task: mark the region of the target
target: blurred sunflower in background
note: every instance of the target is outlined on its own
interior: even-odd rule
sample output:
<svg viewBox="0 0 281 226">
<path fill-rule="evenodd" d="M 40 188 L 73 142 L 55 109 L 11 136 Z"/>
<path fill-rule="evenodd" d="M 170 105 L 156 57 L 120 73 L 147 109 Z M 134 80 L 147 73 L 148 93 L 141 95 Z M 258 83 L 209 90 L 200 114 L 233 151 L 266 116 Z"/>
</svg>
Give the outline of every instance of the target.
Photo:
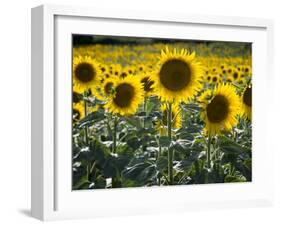
<svg viewBox="0 0 281 226">
<path fill-rule="evenodd" d="M 141 73 L 143 74 L 139 75 L 140 81 L 142 85 L 145 95 L 146 96 L 150 96 L 154 94 L 154 90 L 155 90 L 153 86 L 154 82 L 155 83 L 151 77 L 151 76 L 146 73 Z"/>
<path fill-rule="evenodd" d="M 167 134 L 168 118 L 168 114 L 167 105 L 165 104 L 161 104 L 161 109 L 160 109 L 162 113 L 162 118 L 156 122 L 156 129 L 159 131 L 160 135 L 165 135 Z M 177 129 L 181 127 L 182 125 L 182 118 L 181 111 L 179 107 L 179 105 L 174 104 L 172 107 L 172 127 L 173 129 Z"/>
<path fill-rule="evenodd" d="M 153 79 L 155 82 L 155 87 L 157 87 L 157 91 L 159 96 L 162 101 L 174 102 L 178 102 L 182 101 L 187 102 L 201 89 L 202 85 L 200 81 L 203 74 L 203 69 L 200 63 L 195 60 L 195 52 L 189 54 L 186 49 L 170 51 L 168 47 L 166 47 L 166 50 L 162 50 L 161 54 L 157 68 L 154 73 Z"/>
<path fill-rule="evenodd" d="M 237 116 L 240 110 L 240 101 L 235 89 L 232 85 L 228 84 L 218 84 L 214 90 L 208 90 L 203 93 L 199 99 L 202 109 L 201 117 L 205 124 L 205 134 L 215 135 L 220 133 L 223 131 L 227 131 L 229 130 L 238 123 Z"/>
<path fill-rule="evenodd" d="M 113 90 L 115 82 L 116 82 L 117 78 L 114 76 L 115 77 L 103 78 L 101 79 L 99 85 L 97 85 L 96 90 L 94 93 L 95 97 L 99 100 L 101 100 L 103 101 L 108 99 L 110 95 L 114 94 L 113 93 Z"/>
<path fill-rule="evenodd" d="M 73 62 L 73 82 L 75 86 L 84 91 L 89 90 L 87 89 L 92 89 L 98 84 L 101 72 L 100 67 L 100 66 L 97 61 L 92 58 L 88 56 L 77 56 L 79 57 L 74 57 Z"/>
<path fill-rule="evenodd" d="M 139 79 L 135 76 L 128 76 L 123 79 L 120 79 L 116 80 L 115 86 L 113 90 L 113 94 L 109 99 L 109 101 L 105 104 L 105 108 L 108 109 L 111 113 L 118 114 L 123 115 L 121 116 L 126 116 L 134 114 L 137 110 L 140 103 L 142 103 L 144 94 L 144 90 L 142 89 L 142 85 Z"/>
<path fill-rule="evenodd" d="M 252 85 L 249 85 L 244 88 L 244 89 L 241 96 L 242 108 L 242 112 L 243 116 L 251 120 L 252 116 Z"/>
<path fill-rule="evenodd" d="M 113 94 L 113 92 L 115 85 L 117 79 L 115 78 L 109 78 L 107 79 L 103 82 L 103 83 L 101 87 L 102 89 L 102 93 L 104 97 L 108 97 Z"/>
<path fill-rule="evenodd" d="M 72 96 L 72 100 L 73 104 L 75 104 L 79 103 L 82 99 L 82 94 L 81 94 L 78 92 L 74 90 L 73 89 Z"/>
<path fill-rule="evenodd" d="M 100 65 L 100 69 L 101 73 L 105 74 L 109 72 L 109 69 L 107 65 L 105 64 L 100 64 L 99 67 Z"/>
<path fill-rule="evenodd" d="M 221 77 L 220 79 L 219 75 L 215 74 L 213 74 L 211 79 L 211 83 L 213 84 L 217 84 L 221 82 Z"/>
<path fill-rule="evenodd" d="M 234 81 L 238 81 L 240 78 L 240 74 L 238 70 L 237 72 L 236 68 L 234 71 L 233 69 L 232 76 Z"/>
</svg>

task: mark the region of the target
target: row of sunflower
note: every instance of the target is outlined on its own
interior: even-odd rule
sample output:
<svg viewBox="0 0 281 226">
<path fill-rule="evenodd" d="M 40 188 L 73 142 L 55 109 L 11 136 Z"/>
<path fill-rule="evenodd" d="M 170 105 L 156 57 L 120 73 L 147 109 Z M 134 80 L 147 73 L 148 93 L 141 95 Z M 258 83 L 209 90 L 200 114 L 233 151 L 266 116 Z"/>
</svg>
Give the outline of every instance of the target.
<svg viewBox="0 0 281 226">
<path fill-rule="evenodd" d="M 104 50 L 99 46 L 84 47 L 74 51 L 73 70 L 73 188 L 80 189 L 163 185 L 247 181 L 251 180 L 251 110 L 252 105 L 251 64 L 250 57 L 196 56 L 195 51 L 191 52 L 176 45 L 172 49 L 159 44 L 143 46 L 123 46 L 117 50 L 112 50 L 112 46 L 106 46 Z M 200 44 L 200 49 L 204 48 L 209 51 L 207 46 Z M 162 47 L 160 55 L 157 51 Z M 230 51 L 227 47 L 225 52 Z"/>
</svg>

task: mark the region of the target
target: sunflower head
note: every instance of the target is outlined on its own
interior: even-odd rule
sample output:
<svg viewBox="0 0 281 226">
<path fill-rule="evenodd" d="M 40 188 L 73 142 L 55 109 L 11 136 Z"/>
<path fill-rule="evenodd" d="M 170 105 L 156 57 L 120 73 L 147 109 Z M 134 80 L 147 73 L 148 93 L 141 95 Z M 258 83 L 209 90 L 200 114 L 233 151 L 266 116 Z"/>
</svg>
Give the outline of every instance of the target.
<svg viewBox="0 0 281 226">
<path fill-rule="evenodd" d="M 238 81 L 240 79 L 240 75 L 239 71 L 235 69 L 234 71 L 233 69 L 232 76 L 234 81 Z"/>
<path fill-rule="evenodd" d="M 112 95 L 114 91 L 114 89 L 117 79 L 115 78 L 108 78 L 110 79 L 106 79 L 103 83 L 101 87 L 102 89 L 102 94 L 104 97 L 108 97 Z"/>
<path fill-rule="evenodd" d="M 82 99 L 82 95 L 74 90 L 73 89 L 72 96 L 72 103 L 76 104 L 80 102 Z"/>
<path fill-rule="evenodd" d="M 153 79 L 155 82 L 154 86 L 157 90 L 158 94 L 162 101 L 174 102 L 178 102 L 182 101 L 187 102 L 202 88 L 201 79 L 204 73 L 203 69 L 200 63 L 195 60 L 195 52 L 189 54 L 185 48 L 180 51 L 175 50 L 171 52 L 167 47 L 166 50 L 162 50 L 160 59 L 157 68 L 153 74 Z"/>
<path fill-rule="evenodd" d="M 141 64 L 136 67 L 137 72 L 142 73 L 146 71 L 147 70 L 145 65 L 143 64 Z"/>
<path fill-rule="evenodd" d="M 73 62 L 73 78 L 75 86 L 79 87 L 82 90 L 94 89 L 98 82 L 101 74 L 99 62 L 98 64 L 97 61 L 92 58 L 88 56 L 83 56 L 85 57 L 77 56 L 79 57 L 74 57 Z"/>
<path fill-rule="evenodd" d="M 135 76 L 128 76 L 123 79 L 118 79 L 115 84 L 113 90 L 113 95 L 111 95 L 108 102 L 106 103 L 105 108 L 109 110 L 111 112 L 115 114 L 119 114 L 125 116 L 131 115 L 135 113 L 137 110 L 140 103 L 142 102 L 144 94 L 141 83 L 137 77 Z"/>
<path fill-rule="evenodd" d="M 120 77 L 123 78 L 127 77 L 128 73 L 127 71 L 123 70 L 122 72 L 121 70 Z"/>
<path fill-rule="evenodd" d="M 213 75 L 211 80 L 212 84 L 216 84 L 220 82 L 220 77 L 217 75 L 215 74 Z"/>
<path fill-rule="evenodd" d="M 107 65 L 105 64 L 100 64 L 100 69 L 101 73 L 105 74 L 109 72 L 109 69 Z"/>
<path fill-rule="evenodd" d="M 207 75 L 206 79 L 209 84 L 212 80 L 212 76 L 211 75 Z"/>
<path fill-rule="evenodd" d="M 247 85 L 244 89 L 241 96 L 242 108 L 242 112 L 243 116 L 251 120 L 252 116 L 252 85 Z"/>
<path fill-rule="evenodd" d="M 202 110 L 201 117 L 205 124 L 205 133 L 213 135 L 218 134 L 224 131 L 230 130 L 231 128 L 237 124 L 237 116 L 240 109 L 240 105 L 239 98 L 234 87 L 229 84 L 220 84 L 215 87 L 214 91 L 208 90 L 203 93 L 199 99 Z"/>
<path fill-rule="evenodd" d="M 154 94 L 154 88 L 153 86 L 155 82 L 154 82 L 149 74 L 143 73 L 140 76 L 139 74 L 139 78 L 143 88 L 144 92 L 146 96 L 149 96 Z"/>
<path fill-rule="evenodd" d="M 125 75 L 124 73 L 125 76 L 122 77 L 125 77 L 129 75 L 134 75 L 136 70 L 134 66 L 129 66 L 125 68 L 124 71 Z"/>
<path fill-rule="evenodd" d="M 221 64 L 220 69 L 223 70 L 227 67 L 226 66 L 225 64 Z"/>
</svg>

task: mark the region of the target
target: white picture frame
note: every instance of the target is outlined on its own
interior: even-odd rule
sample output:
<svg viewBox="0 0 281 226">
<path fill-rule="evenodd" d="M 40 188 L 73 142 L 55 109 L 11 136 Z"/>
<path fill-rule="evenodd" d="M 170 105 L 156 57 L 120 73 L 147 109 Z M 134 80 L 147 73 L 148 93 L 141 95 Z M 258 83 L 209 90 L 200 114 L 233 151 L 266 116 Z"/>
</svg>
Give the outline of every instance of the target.
<svg viewBox="0 0 281 226">
<path fill-rule="evenodd" d="M 141 12 L 106 10 L 77 7 L 50 5 L 44 5 L 32 9 L 32 187 L 31 213 L 33 217 L 43 220 L 50 220 L 95 217 L 182 211 L 199 209 L 245 207 L 272 205 L 273 200 L 273 178 L 266 175 L 271 175 L 272 169 L 274 147 L 267 135 L 268 128 L 266 107 L 261 106 L 261 101 L 271 106 L 270 98 L 264 99 L 272 92 L 271 87 L 273 83 L 273 24 L 272 20 L 234 17 L 208 16 L 184 14 Z M 253 159 L 253 182 L 241 184 L 182 186 L 175 186 L 162 188 L 140 188 L 75 192 L 71 191 L 70 180 L 69 155 L 72 153 L 68 138 L 59 139 L 61 133 L 70 133 L 69 128 L 64 122 L 69 115 L 71 108 L 66 112 L 61 111 L 61 105 L 70 106 L 71 95 L 68 91 L 71 72 L 69 65 L 71 52 L 71 46 L 68 39 L 71 33 L 86 33 L 111 34 L 118 35 L 119 31 L 128 36 L 139 35 L 150 37 L 161 37 L 166 36 L 173 37 L 184 36 L 187 28 L 193 31 L 189 38 L 196 39 L 202 38 L 209 39 L 253 42 L 253 67 L 255 88 L 253 99 L 255 108 L 253 112 L 253 149 L 256 153 Z M 58 74 L 69 74 L 69 76 L 58 76 Z M 266 154 L 261 152 L 266 149 Z M 137 33 L 137 29 L 143 32 Z M 84 203 L 83 207 L 78 203 Z M 108 205 L 110 199 L 112 203 Z M 262 137 L 267 139 L 258 139 Z"/>
</svg>

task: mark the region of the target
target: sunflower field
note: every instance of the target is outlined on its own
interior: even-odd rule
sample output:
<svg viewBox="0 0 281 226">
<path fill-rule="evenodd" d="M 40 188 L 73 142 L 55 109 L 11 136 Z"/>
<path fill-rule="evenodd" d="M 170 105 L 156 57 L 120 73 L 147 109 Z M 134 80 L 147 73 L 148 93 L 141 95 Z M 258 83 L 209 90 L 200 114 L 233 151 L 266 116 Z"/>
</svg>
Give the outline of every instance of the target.
<svg viewBox="0 0 281 226">
<path fill-rule="evenodd" d="M 72 190 L 159 186 L 243 182 L 252 182 L 252 116 L 252 90 L 251 43 L 209 41 L 176 40 L 73 35 L 73 61 L 72 78 L 73 82 L 72 109 L 73 114 L 72 125 Z"/>
</svg>

